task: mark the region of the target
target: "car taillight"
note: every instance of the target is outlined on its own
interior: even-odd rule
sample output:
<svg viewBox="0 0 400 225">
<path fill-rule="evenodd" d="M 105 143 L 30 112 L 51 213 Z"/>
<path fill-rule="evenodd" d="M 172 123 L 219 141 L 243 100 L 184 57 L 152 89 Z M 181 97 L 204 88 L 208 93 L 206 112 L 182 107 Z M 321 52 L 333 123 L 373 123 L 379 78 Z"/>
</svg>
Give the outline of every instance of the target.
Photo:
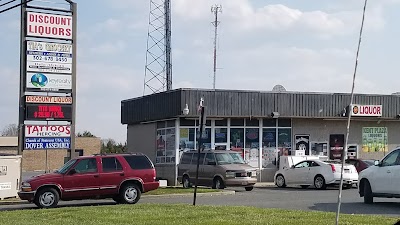
<svg viewBox="0 0 400 225">
<path fill-rule="evenodd" d="M 330 164 L 331 168 L 333 173 L 336 172 L 335 166 L 332 164 Z"/>
</svg>

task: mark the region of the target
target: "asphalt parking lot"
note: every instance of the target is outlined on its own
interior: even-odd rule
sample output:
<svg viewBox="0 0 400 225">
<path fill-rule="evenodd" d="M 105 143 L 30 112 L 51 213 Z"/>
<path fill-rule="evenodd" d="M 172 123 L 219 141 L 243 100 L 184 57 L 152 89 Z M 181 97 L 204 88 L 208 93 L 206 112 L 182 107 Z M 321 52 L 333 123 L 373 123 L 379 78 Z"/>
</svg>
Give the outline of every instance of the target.
<svg viewBox="0 0 400 225">
<path fill-rule="evenodd" d="M 234 190 L 236 194 L 227 195 L 197 196 L 197 205 L 223 205 L 252 206 L 266 208 L 274 208 L 303 210 L 311 210 L 329 212 L 336 212 L 338 188 L 330 188 L 326 190 L 316 190 L 311 188 L 307 189 L 295 188 L 286 188 L 282 189 L 274 187 L 259 187 L 250 192 L 247 192 L 240 188 L 226 189 L 229 190 Z M 341 212 L 348 214 L 366 214 L 385 215 L 389 216 L 400 217 L 400 199 L 396 199 L 374 198 L 375 202 L 372 206 L 364 204 L 359 196 L 356 188 L 352 189 L 343 190 Z M 193 195 L 187 196 L 159 196 L 155 197 L 147 196 L 143 197 L 138 204 L 147 203 L 157 203 L 172 204 L 177 203 L 188 204 L 192 204 L 193 200 Z M 109 205 L 116 204 L 111 200 L 86 200 L 80 201 L 60 202 L 60 207 L 65 207 L 74 206 L 83 207 L 89 205 Z M 16 210 L 37 208 L 32 204 L 13 204 L 9 205 L 0 205 L 0 210 Z"/>
</svg>

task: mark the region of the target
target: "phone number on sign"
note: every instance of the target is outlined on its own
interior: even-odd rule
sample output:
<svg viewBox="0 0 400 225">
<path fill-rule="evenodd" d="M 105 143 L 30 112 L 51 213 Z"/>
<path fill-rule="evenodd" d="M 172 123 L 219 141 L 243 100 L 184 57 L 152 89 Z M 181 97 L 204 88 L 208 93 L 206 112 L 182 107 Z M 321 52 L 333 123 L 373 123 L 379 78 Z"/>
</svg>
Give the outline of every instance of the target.
<svg viewBox="0 0 400 225">
<path fill-rule="evenodd" d="M 33 55 L 33 61 L 38 61 L 55 62 L 62 62 L 67 63 L 69 61 L 68 58 L 64 57 L 60 57 L 46 56 L 39 56 L 35 55 L 34 57 Z"/>
</svg>

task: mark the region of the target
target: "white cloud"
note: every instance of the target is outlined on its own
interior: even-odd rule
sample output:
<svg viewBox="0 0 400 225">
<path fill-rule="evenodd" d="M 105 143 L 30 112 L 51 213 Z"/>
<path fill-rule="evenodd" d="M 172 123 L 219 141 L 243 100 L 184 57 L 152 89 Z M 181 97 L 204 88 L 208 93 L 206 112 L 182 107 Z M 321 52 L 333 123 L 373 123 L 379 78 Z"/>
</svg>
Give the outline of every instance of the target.
<svg viewBox="0 0 400 225">
<path fill-rule="evenodd" d="M 113 42 L 101 43 L 100 43 L 90 49 L 91 52 L 95 54 L 111 55 L 120 53 L 126 48 L 126 44 L 125 42 L 120 40 L 117 40 Z"/>
</svg>

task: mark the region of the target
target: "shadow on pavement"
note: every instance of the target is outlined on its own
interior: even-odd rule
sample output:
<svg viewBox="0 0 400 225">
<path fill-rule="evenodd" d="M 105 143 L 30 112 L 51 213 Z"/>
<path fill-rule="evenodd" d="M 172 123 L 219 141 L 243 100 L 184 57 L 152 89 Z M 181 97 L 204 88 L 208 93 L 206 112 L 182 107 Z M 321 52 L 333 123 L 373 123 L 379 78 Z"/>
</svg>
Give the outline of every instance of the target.
<svg viewBox="0 0 400 225">
<path fill-rule="evenodd" d="M 383 215 L 387 215 L 399 217 L 400 215 L 400 202 L 376 202 L 372 204 L 367 204 L 360 202 L 356 202 L 352 203 L 341 203 L 341 213 L 348 214 L 366 214 Z M 337 212 L 337 203 L 317 203 L 309 209 L 314 210 L 328 212 Z"/>
<path fill-rule="evenodd" d="M 282 188 L 270 186 L 266 187 L 255 187 L 258 189 L 278 190 L 283 191 L 291 191 L 295 192 L 302 191 L 323 191 L 338 190 L 338 187 L 327 187 L 327 189 L 325 190 L 317 190 L 315 187 L 311 186 L 305 189 L 304 189 L 299 186 L 293 186 Z M 343 189 L 345 191 L 349 189 Z"/>
</svg>

